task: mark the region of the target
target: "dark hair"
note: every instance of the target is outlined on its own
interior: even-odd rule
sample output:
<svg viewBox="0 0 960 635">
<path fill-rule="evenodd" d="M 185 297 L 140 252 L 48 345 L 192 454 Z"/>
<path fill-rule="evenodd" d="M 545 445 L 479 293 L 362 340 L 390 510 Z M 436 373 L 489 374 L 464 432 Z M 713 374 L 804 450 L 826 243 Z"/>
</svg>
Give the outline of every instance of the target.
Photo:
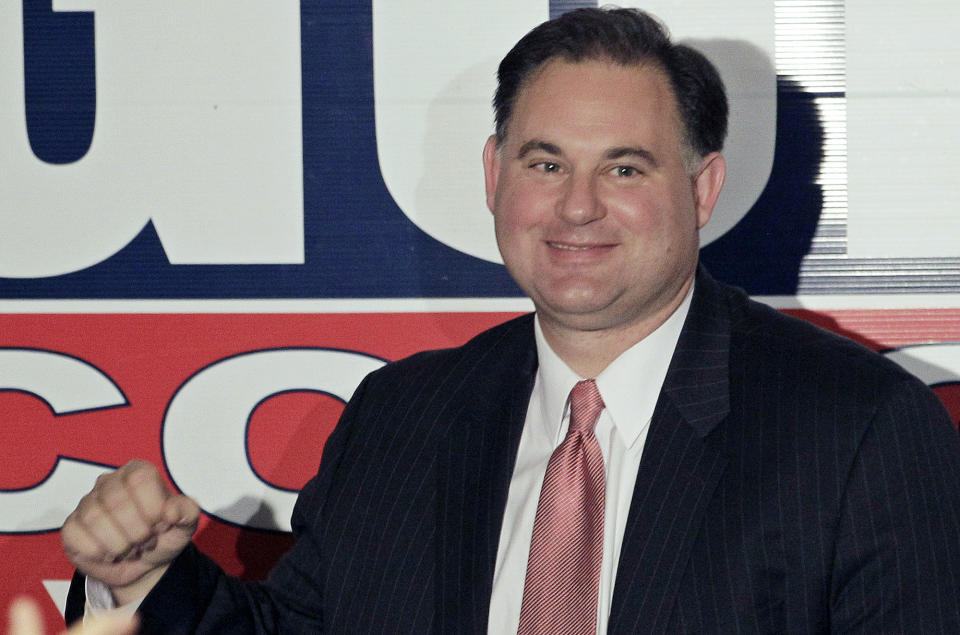
<svg viewBox="0 0 960 635">
<path fill-rule="evenodd" d="M 716 69 L 703 54 L 687 46 L 672 43 L 666 29 L 656 18 L 638 9 L 617 9 L 582 8 L 568 12 L 539 25 L 522 38 L 503 59 L 498 68 L 498 86 L 494 99 L 497 144 L 503 144 L 516 98 L 526 81 L 547 62 L 556 57 L 575 63 L 587 60 L 605 60 L 624 65 L 656 63 L 669 79 L 690 147 L 701 156 L 722 149 L 727 129 L 728 106 L 723 84 Z"/>
</svg>

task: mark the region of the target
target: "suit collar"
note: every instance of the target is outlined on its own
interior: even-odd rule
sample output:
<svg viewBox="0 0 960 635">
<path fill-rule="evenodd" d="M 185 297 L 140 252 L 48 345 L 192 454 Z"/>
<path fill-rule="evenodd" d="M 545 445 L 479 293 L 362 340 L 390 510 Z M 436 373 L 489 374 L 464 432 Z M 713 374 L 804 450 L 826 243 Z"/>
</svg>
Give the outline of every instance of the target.
<svg viewBox="0 0 960 635">
<path fill-rule="evenodd" d="M 722 288 L 702 270 L 698 274 L 693 300 L 653 416 L 637 477 L 621 550 L 608 629 L 610 633 L 660 632 L 664 630 L 673 610 L 691 549 L 714 491 L 728 462 L 722 451 L 719 425 L 729 411 L 729 380 L 728 361 L 731 318 Z"/>
<path fill-rule="evenodd" d="M 729 352 L 732 318 L 722 287 L 701 267 L 698 271 L 691 307 L 679 339 L 664 384 L 663 395 L 671 400 L 685 421 L 694 428 L 698 436 L 705 437 L 729 412 Z"/>
</svg>

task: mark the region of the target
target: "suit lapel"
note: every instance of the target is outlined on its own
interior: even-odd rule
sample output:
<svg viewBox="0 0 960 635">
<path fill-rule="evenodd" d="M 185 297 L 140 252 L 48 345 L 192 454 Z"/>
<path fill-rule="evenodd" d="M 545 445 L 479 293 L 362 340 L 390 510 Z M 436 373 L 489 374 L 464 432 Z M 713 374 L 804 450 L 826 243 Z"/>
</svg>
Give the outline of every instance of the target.
<svg viewBox="0 0 960 635">
<path fill-rule="evenodd" d="M 638 474 L 620 555 L 609 624 L 608 633 L 662 632 L 671 616 L 692 545 L 703 519 L 703 514 L 724 470 L 726 459 L 721 450 L 720 433 L 711 434 L 729 411 L 728 363 L 730 330 L 730 315 L 720 287 L 702 270 L 697 277 L 694 297 L 653 416 Z"/>
<path fill-rule="evenodd" d="M 522 321 L 484 354 L 483 362 L 475 366 L 464 379 L 461 398 L 468 401 L 463 410 L 467 414 L 453 425 L 441 450 L 438 477 L 438 564 L 439 580 L 438 633 L 486 633 L 491 591 L 500 531 L 508 492 L 537 364 L 531 317 Z"/>
</svg>

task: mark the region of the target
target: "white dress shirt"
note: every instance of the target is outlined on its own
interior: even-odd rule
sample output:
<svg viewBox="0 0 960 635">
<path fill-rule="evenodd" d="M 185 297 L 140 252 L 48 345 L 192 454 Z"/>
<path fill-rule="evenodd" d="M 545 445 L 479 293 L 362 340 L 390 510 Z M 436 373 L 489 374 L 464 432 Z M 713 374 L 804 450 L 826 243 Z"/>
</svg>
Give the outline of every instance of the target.
<svg viewBox="0 0 960 635">
<path fill-rule="evenodd" d="M 596 425 L 595 432 L 604 460 L 606 479 L 604 537 L 597 618 L 597 633 L 606 633 L 621 546 L 637 473 L 650 421 L 690 304 L 692 288 L 681 305 L 662 326 L 619 356 L 595 379 L 605 407 Z M 528 557 L 540 491 L 550 456 L 566 435 L 569 422 L 569 392 L 580 378 L 548 346 L 537 318 L 535 329 L 539 365 L 527 412 L 508 495 L 497 556 L 489 614 L 488 634 L 503 635 L 517 632 Z"/>
</svg>

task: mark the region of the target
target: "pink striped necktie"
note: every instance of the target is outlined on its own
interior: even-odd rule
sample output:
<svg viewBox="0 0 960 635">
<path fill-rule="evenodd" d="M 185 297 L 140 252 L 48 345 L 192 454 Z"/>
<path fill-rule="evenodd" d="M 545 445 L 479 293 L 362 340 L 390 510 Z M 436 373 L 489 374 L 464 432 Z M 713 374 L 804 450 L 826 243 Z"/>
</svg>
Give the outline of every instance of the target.
<svg viewBox="0 0 960 635">
<path fill-rule="evenodd" d="M 570 392 L 571 415 L 568 434 L 549 459 L 536 514 L 522 601 L 518 635 L 595 635 L 603 541 L 605 486 L 603 458 L 593 430 L 604 405 L 593 379 L 578 382 Z"/>
</svg>

